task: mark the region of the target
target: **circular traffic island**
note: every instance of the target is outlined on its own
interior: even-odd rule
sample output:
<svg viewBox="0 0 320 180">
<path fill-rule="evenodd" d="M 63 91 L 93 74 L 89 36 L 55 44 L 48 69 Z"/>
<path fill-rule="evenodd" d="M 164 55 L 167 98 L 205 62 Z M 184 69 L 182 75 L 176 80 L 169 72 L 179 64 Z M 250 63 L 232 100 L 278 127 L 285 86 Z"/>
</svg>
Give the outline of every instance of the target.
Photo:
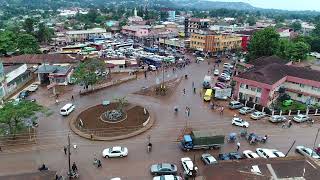
<svg viewBox="0 0 320 180">
<path fill-rule="evenodd" d="M 117 102 L 113 102 L 107 105 L 100 104 L 95 106 L 90 107 L 82 111 L 74 118 L 70 122 L 70 126 L 73 131 L 80 136 L 88 139 L 95 140 L 116 140 L 128 138 L 139 134 L 145 131 L 151 127 L 154 121 L 151 117 L 149 111 L 145 107 L 131 103 L 127 103 L 124 105 Z"/>
</svg>

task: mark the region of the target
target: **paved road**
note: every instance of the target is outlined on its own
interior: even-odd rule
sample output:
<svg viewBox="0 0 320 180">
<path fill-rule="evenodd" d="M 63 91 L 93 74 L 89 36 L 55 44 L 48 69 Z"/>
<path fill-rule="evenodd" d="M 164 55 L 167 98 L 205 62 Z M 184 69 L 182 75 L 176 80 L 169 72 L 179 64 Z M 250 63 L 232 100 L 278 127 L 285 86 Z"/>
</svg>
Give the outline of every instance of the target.
<svg viewBox="0 0 320 180">
<path fill-rule="evenodd" d="M 13 147 L 3 147 L 4 151 L 0 153 L 0 174 L 6 174 L 22 172 L 33 171 L 42 163 L 46 163 L 52 170 L 56 170 L 60 173 L 66 175 L 67 166 L 67 158 L 64 154 L 63 147 L 67 142 L 67 134 L 70 133 L 71 140 L 72 144 L 77 144 L 78 148 L 72 150 L 71 159 L 77 163 L 81 179 L 93 179 L 102 180 L 117 176 L 126 179 L 138 180 L 151 179 L 149 168 L 151 164 L 159 162 L 172 162 L 177 164 L 180 172 L 182 172 L 179 160 L 183 156 L 196 157 L 196 162 L 200 168 L 200 174 L 202 173 L 203 165 L 200 160 L 200 155 L 205 151 L 185 152 L 181 151 L 178 146 L 177 139 L 182 130 L 186 125 L 196 130 L 208 130 L 220 132 L 226 135 L 232 132 L 239 132 L 241 128 L 235 127 L 231 125 L 231 119 L 234 112 L 227 109 L 222 117 L 218 112 L 213 111 L 208 108 L 208 104 L 203 102 L 198 93 L 193 95 L 192 82 L 193 80 L 200 89 L 204 75 L 207 73 L 210 66 L 206 63 L 202 63 L 191 65 L 182 70 L 178 70 L 177 76 L 181 76 L 185 74 L 189 74 L 189 79 L 183 80 L 171 97 L 163 99 L 159 99 L 131 94 L 137 91 L 143 86 L 149 86 L 155 83 L 156 74 L 148 75 L 148 78 L 141 77 L 137 80 L 103 90 L 91 95 L 75 98 L 75 102 L 77 110 L 100 103 L 104 99 L 112 99 L 119 96 L 127 96 L 129 101 L 140 103 L 146 106 L 155 113 L 156 122 L 152 128 L 144 133 L 129 139 L 110 142 L 93 142 L 79 137 L 70 131 L 68 125 L 68 121 L 75 113 L 66 118 L 59 115 L 59 110 L 67 100 L 57 105 L 48 105 L 53 112 L 52 116 L 46 117 L 43 115 L 39 118 L 40 122 L 37 131 L 38 136 L 36 144 L 24 146 L 20 145 Z M 304 144 L 312 147 L 317 128 L 320 127 L 318 122 L 311 127 L 303 124 L 299 125 L 294 124 L 292 128 L 288 129 L 283 129 L 278 125 L 272 124 L 265 120 L 253 121 L 245 117 L 250 123 L 249 132 L 255 132 L 262 135 L 267 134 L 271 137 L 268 143 L 254 146 L 250 146 L 246 141 L 240 139 L 241 145 L 240 150 L 251 149 L 253 150 L 258 147 L 266 147 L 279 149 L 285 153 L 288 149 L 293 141 L 297 139 L 297 144 Z M 102 149 L 116 145 L 128 146 L 129 151 L 129 156 L 121 159 L 102 159 L 102 168 L 98 169 L 93 166 L 93 158 L 95 153 L 100 157 Z M 232 143 L 227 143 L 221 150 L 212 150 L 209 152 L 215 155 L 221 152 L 228 152 L 236 150 L 236 145 Z M 146 153 L 147 138 L 150 134 L 153 148 L 151 153 Z M 184 106 L 189 106 L 191 109 L 191 114 L 189 118 L 184 117 Z M 177 116 L 174 115 L 173 108 L 176 104 L 182 109 Z M 168 71 L 169 77 L 166 75 L 166 79 L 174 78 L 172 71 Z M 38 101 L 41 102 L 41 98 L 51 98 L 49 97 L 37 97 Z M 183 95 L 183 88 L 186 88 L 186 95 Z M 289 155 L 296 155 L 292 150 Z"/>
</svg>

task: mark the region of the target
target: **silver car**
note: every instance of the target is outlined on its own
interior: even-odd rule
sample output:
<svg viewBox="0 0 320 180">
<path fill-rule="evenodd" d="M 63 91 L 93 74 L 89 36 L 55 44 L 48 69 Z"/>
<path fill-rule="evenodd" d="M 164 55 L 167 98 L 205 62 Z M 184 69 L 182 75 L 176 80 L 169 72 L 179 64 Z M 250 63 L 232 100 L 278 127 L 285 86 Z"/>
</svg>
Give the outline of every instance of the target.
<svg viewBox="0 0 320 180">
<path fill-rule="evenodd" d="M 217 161 L 211 154 L 205 153 L 206 154 L 202 154 L 201 157 L 202 161 L 207 165 L 210 165 L 218 163 L 217 162 Z"/>
<path fill-rule="evenodd" d="M 300 115 L 297 115 L 293 117 L 293 121 L 300 123 L 300 122 L 304 122 L 310 120 L 310 117 L 306 115 L 298 114 Z"/>
<path fill-rule="evenodd" d="M 320 159 L 320 158 L 319 154 L 318 156 L 317 153 L 310 148 L 303 146 L 296 146 L 296 152 L 297 152 L 304 156 L 308 156 L 316 159 Z"/>
<path fill-rule="evenodd" d="M 177 166 L 175 164 L 167 163 L 157 163 L 159 164 L 155 164 L 151 166 L 150 170 L 151 174 L 156 175 L 176 175 L 177 173 Z"/>
<path fill-rule="evenodd" d="M 270 122 L 276 123 L 283 122 L 287 120 L 286 117 L 278 115 L 273 115 L 275 116 L 271 116 L 269 119 Z"/>
</svg>

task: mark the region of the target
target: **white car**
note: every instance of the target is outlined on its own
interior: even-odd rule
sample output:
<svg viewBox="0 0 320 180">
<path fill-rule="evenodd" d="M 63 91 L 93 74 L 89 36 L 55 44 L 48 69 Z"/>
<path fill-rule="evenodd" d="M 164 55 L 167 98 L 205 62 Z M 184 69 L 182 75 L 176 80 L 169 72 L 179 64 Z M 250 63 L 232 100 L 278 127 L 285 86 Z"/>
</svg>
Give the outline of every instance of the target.
<svg viewBox="0 0 320 180">
<path fill-rule="evenodd" d="M 194 168 L 194 164 L 192 160 L 188 157 L 183 157 L 185 158 L 181 158 L 181 162 L 183 167 L 183 169 L 186 175 L 187 174 L 188 176 L 192 176 L 196 174 L 197 173 L 197 169 L 199 168 L 195 167 Z"/>
<path fill-rule="evenodd" d="M 106 158 L 111 157 L 124 157 L 128 155 L 128 149 L 125 147 L 116 146 L 114 147 L 108 148 L 103 150 L 102 155 L 102 156 Z"/>
<path fill-rule="evenodd" d="M 153 177 L 153 180 L 181 180 L 183 179 L 179 176 L 173 175 L 164 175 L 160 176 L 157 176 Z"/>
<path fill-rule="evenodd" d="M 303 122 L 310 120 L 310 117 L 309 116 L 300 114 L 301 115 L 297 115 L 293 117 L 293 121 L 300 123 Z"/>
<path fill-rule="evenodd" d="M 28 87 L 27 87 L 26 91 L 27 90 L 31 92 L 35 92 L 38 88 L 38 85 L 36 84 L 32 84 Z"/>
<path fill-rule="evenodd" d="M 255 111 L 257 112 L 253 112 L 250 116 L 251 119 L 257 120 L 263 118 L 266 114 L 263 112 Z"/>
<path fill-rule="evenodd" d="M 217 161 L 211 154 L 207 153 L 201 155 L 201 159 L 206 165 L 210 165 L 218 163 L 217 162 Z"/>
<path fill-rule="evenodd" d="M 239 111 L 239 113 L 244 115 L 252 112 L 253 110 L 254 112 L 254 109 L 249 107 L 242 107 Z"/>
<path fill-rule="evenodd" d="M 232 120 L 232 125 L 240 126 L 241 127 L 248 128 L 249 127 L 249 123 L 248 122 L 243 120 L 239 117 L 234 117 Z"/>
<path fill-rule="evenodd" d="M 254 159 L 255 158 L 259 158 L 259 155 L 256 153 L 250 150 L 245 150 L 244 152 L 243 150 L 243 155 L 247 158 Z"/>
<path fill-rule="evenodd" d="M 122 179 L 117 177 L 116 178 L 112 178 L 109 180 L 120 180 Z"/>
<path fill-rule="evenodd" d="M 304 156 L 308 156 L 316 159 L 320 159 L 320 158 L 319 154 L 318 156 L 317 153 L 310 148 L 303 146 L 296 146 L 296 152 L 297 152 Z"/>
<path fill-rule="evenodd" d="M 215 69 L 214 71 L 214 75 L 217 76 L 219 75 L 219 69 Z"/>
<path fill-rule="evenodd" d="M 270 117 L 269 120 L 271 122 L 275 123 L 282 122 L 286 121 L 286 117 L 278 115 L 274 115 Z"/>
<path fill-rule="evenodd" d="M 199 61 L 204 61 L 204 58 L 200 57 L 195 58 Z"/>
<path fill-rule="evenodd" d="M 274 149 L 270 149 L 271 152 L 277 157 L 285 157 L 285 154 L 278 150 Z"/>
<path fill-rule="evenodd" d="M 229 63 L 224 63 L 223 67 L 226 68 L 232 69 L 234 66 Z"/>
<path fill-rule="evenodd" d="M 277 157 L 270 149 L 258 148 L 257 147 L 256 152 L 260 157 L 268 159 L 269 158 L 275 158 Z"/>
<path fill-rule="evenodd" d="M 227 81 L 229 81 L 231 79 L 230 75 L 229 75 L 225 73 L 221 73 L 220 76 L 221 77 L 225 79 Z"/>
</svg>

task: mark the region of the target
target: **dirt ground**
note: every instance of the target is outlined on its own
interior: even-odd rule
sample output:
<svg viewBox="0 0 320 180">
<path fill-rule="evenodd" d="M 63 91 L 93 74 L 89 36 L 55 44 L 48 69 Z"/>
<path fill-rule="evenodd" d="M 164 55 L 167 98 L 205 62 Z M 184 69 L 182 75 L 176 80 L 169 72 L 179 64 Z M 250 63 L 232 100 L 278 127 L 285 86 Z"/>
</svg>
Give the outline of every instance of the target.
<svg viewBox="0 0 320 180">
<path fill-rule="evenodd" d="M 147 96 L 150 96 L 156 98 L 170 97 L 174 92 L 182 80 L 182 78 L 176 78 L 165 82 L 165 86 L 167 87 L 167 90 L 165 95 L 161 95 L 156 93 L 156 88 L 160 86 L 159 85 L 155 85 L 153 86 L 147 87 L 144 89 L 142 89 L 134 93 L 135 94 Z"/>
<path fill-rule="evenodd" d="M 103 122 L 100 118 L 101 115 L 108 110 L 112 110 L 117 108 L 117 103 L 112 103 L 107 106 L 99 105 L 92 107 L 84 111 L 79 115 L 78 119 L 81 119 L 83 123 L 83 129 L 79 129 L 81 130 L 97 136 L 108 137 L 128 134 L 133 132 L 141 128 L 143 123 L 146 121 L 149 116 L 148 111 L 145 116 L 143 107 L 130 104 L 127 105 L 125 110 L 127 114 L 127 119 L 116 123 L 111 123 Z"/>
</svg>

